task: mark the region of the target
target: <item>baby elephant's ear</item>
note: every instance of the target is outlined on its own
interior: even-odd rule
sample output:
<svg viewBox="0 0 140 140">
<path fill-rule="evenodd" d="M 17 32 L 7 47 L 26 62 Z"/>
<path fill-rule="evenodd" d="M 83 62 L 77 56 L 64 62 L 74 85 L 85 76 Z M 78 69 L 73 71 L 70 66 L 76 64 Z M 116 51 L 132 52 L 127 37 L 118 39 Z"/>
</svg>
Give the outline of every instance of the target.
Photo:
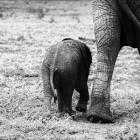
<svg viewBox="0 0 140 140">
<path fill-rule="evenodd" d="M 70 38 L 65 38 L 61 41 L 70 40 L 74 40 Z"/>
</svg>

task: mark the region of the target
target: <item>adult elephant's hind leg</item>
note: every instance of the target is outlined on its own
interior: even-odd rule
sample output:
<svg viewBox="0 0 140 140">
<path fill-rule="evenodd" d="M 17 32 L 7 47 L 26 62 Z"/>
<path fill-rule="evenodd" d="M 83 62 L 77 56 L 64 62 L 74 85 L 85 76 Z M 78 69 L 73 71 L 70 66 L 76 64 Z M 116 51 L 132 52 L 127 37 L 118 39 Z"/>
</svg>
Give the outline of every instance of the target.
<svg viewBox="0 0 140 140">
<path fill-rule="evenodd" d="M 116 58 L 117 58 L 120 47 L 120 27 L 119 20 L 116 14 L 110 6 L 104 5 L 101 4 L 99 8 L 97 10 L 95 18 L 95 33 L 97 44 L 97 69 L 96 78 L 93 87 L 91 95 L 91 101 L 89 109 L 87 112 L 87 119 L 92 122 L 98 122 L 107 123 L 112 122 L 112 116 L 110 110 L 110 85 L 115 64 Z M 102 7 L 103 9 L 100 8 Z"/>
</svg>

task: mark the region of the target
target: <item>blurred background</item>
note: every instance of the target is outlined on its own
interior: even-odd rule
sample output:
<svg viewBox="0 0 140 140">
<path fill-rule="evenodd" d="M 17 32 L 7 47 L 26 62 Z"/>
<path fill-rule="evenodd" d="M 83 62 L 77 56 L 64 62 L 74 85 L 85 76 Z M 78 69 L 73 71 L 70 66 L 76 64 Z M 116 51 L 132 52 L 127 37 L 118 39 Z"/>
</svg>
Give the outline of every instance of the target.
<svg viewBox="0 0 140 140">
<path fill-rule="evenodd" d="M 35 14 L 39 17 L 37 18 L 43 18 L 47 15 L 53 15 L 57 16 L 58 15 L 63 16 L 67 15 L 71 16 L 76 17 L 79 15 L 90 15 L 91 13 L 91 4 L 90 0 L 6 0 L 2 1 L 2 0 L 0 2 L 0 16 L 1 18 L 5 18 L 8 16 L 15 16 L 18 14 L 24 14 L 24 12 L 28 12 L 29 15 L 27 16 L 26 14 L 26 17 L 30 16 L 30 14 Z M 10 12 L 11 8 L 13 10 Z M 18 13 L 15 12 L 19 11 L 18 12 Z"/>
</svg>

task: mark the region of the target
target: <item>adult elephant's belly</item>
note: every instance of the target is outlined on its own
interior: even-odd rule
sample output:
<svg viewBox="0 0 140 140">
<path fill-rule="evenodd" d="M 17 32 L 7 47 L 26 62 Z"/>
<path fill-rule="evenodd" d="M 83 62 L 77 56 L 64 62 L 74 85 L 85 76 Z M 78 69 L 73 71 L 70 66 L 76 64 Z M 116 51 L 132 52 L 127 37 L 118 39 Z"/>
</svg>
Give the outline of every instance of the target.
<svg viewBox="0 0 140 140">
<path fill-rule="evenodd" d="M 104 0 L 109 4 L 107 5 L 111 6 L 114 11 L 115 11 L 119 18 L 121 27 L 121 41 L 120 39 L 121 46 L 130 46 L 134 48 L 136 48 L 137 47 L 136 42 L 137 42 L 136 37 L 136 32 L 140 32 L 140 20 L 136 15 L 136 13 L 134 13 L 135 9 L 135 8 L 140 6 L 140 1 L 135 1 L 135 3 L 133 2 L 135 6 L 131 6 L 132 0 Z"/>
</svg>

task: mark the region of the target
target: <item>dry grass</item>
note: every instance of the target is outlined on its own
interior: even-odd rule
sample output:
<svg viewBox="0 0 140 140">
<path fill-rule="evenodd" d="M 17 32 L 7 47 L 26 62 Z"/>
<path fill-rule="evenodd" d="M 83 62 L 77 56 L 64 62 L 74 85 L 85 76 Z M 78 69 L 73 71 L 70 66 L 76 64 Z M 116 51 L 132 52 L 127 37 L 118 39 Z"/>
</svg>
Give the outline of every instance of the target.
<svg viewBox="0 0 140 140">
<path fill-rule="evenodd" d="M 127 47 L 123 48 L 118 58 L 113 76 L 111 88 L 111 105 L 114 116 L 118 117 L 115 124 L 92 124 L 88 122 L 83 114 L 77 114 L 77 117 L 74 121 L 70 116 L 59 117 L 55 111 L 52 115 L 48 115 L 43 109 L 43 98 L 42 83 L 40 75 L 40 67 L 47 47 L 66 37 L 70 37 L 77 39 L 80 35 L 89 38 L 94 37 L 93 27 L 90 2 L 75 2 L 77 3 L 69 2 L 40 2 L 31 1 L 33 2 L 23 1 L 6 0 L 4 1 L 0 1 L 1 6 L 0 15 L 0 91 L 0 139 L 5 140 L 9 139 L 11 140 L 22 139 L 26 140 L 61 139 L 75 139 L 79 140 L 94 139 L 119 139 L 123 140 L 132 139 L 137 140 L 140 138 L 139 134 L 140 130 L 140 108 L 140 93 L 139 95 L 140 87 L 140 76 L 139 78 L 140 70 L 140 57 L 138 54 L 137 50 Z M 91 49 L 93 57 L 93 61 L 90 73 L 88 85 L 91 92 L 92 83 L 94 79 L 94 75 L 96 64 L 95 57 L 96 59 L 96 45 L 88 45 Z M 73 106 L 75 106 L 77 99 L 77 94 L 74 98 Z M 53 105 L 54 110 L 56 110 L 56 105 Z"/>
</svg>

